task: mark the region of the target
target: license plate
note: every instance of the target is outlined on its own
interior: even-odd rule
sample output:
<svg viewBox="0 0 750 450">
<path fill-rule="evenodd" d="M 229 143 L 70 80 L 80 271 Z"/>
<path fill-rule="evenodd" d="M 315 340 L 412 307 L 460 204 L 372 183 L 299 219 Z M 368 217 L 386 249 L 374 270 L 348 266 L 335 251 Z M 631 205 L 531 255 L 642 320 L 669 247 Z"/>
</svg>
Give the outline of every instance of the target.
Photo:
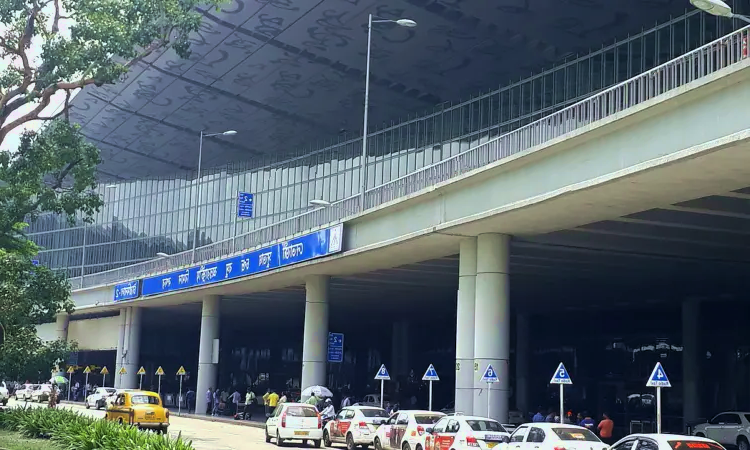
<svg viewBox="0 0 750 450">
<path fill-rule="evenodd" d="M 487 442 L 487 448 L 494 448 L 497 444 L 497 442 Z"/>
<path fill-rule="evenodd" d="M 146 412 L 146 416 L 154 416 L 155 414 L 155 412 Z"/>
<path fill-rule="evenodd" d="M 294 434 L 296 436 L 308 436 L 309 434 L 309 432 L 305 431 L 295 431 Z"/>
</svg>

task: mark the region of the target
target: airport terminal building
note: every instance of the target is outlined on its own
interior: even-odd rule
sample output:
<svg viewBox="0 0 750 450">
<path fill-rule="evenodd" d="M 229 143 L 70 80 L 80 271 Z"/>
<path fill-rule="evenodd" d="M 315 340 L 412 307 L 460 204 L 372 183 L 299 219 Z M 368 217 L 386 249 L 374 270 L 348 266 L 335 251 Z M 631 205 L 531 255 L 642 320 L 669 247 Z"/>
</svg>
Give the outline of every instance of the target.
<svg viewBox="0 0 750 450">
<path fill-rule="evenodd" d="M 526 413 L 558 405 L 558 394 L 548 381 L 561 361 L 574 379 L 565 400 L 574 411 L 609 412 L 622 432 L 654 423 L 653 401 L 645 381 L 657 361 L 662 363 L 674 386 L 664 392 L 665 430 L 682 431 L 685 424 L 725 410 L 750 409 L 750 334 L 747 330 L 750 229 L 750 65 L 747 30 L 741 20 L 714 16 L 693 8 L 687 0 L 393 0 L 235 0 L 220 11 L 208 10 L 188 61 L 167 52 L 152 56 L 115 86 L 87 87 L 74 100 L 72 116 L 102 152 L 99 190 L 105 203 L 90 225 L 45 215 L 30 225 L 29 234 L 41 247 L 40 263 L 67 272 L 77 310 L 39 328 L 40 337 L 76 341 L 80 349 L 71 364 L 109 368 L 108 386 L 136 387 L 139 367 L 145 368 L 144 387 L 161 383 L 163 392 L 177 393 L 179 366 L 188 370 L 184 382 L 201 393 L 212 387 L 296 392 L 315 383 L 358 396 L 380 392 L 374 377 L 382 363 L 391 371 L 386 387 L 390 401 L 427 407 L 424 371 L 432 363 L 441 378 L 435 384 L 434 405 L 506 420 L 510 410 Z M 369 60 L 369 123 L 363 152 L 363 109 Z M 489 364 L 498 372 L 499 382 L 488 386 L 479 379 Z M 750 12 L 746 0 L 733 0 L 734 13 Z M 368 52 L 368 14 L 376 15 Z M 414 20 L 416 27 L 399 26 L 400 17 Z"/>
</svg>

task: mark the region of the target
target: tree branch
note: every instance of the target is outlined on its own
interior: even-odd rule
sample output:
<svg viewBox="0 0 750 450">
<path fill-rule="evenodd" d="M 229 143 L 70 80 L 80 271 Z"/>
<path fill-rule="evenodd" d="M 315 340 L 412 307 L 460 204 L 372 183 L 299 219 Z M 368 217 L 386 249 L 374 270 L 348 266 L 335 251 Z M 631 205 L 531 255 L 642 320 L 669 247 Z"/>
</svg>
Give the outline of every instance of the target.
<svg viewBox="0 0 750 450">
<path fill-rule="evenodd" d="M 54 10 L 55 8 L 53 23 L 51 29 L 52 33 L 58 33 L 59 31 L 59 20 L 62 18 L 60 14 L 60 9 L 59 0 L 54 0 Z"/>
</svg>

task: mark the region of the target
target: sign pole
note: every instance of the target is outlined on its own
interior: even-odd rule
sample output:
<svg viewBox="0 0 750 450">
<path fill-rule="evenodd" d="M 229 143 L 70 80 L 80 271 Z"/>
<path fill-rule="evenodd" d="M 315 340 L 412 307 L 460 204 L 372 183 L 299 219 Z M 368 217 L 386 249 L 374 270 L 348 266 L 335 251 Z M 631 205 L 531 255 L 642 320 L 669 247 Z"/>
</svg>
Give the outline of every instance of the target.
<svg viewBox="0 0 750 450">
<path fill-rule="evenodd" d="M 88 379 L 89 373 L 87 370 L 85 373 L 85 383 L 84 387 L 85 395 L 86 396 L 90 395 L 89 394 L 88 390 L 86 390 L 86 386 L 88 385 Z M 85 401 L 85 396 L 84 398 Z"/>
<path fill-rule="evenodd" d="M 493 384 L 488 382 L 487 386 L 488 390 L 487 397 L 487 417 L 490 418 L 490 408 L 491 402 L 490 398 L 491 394 L 491 385 Z"/>
<path fill-rule="evenodd" d="M 565 415 L 564 414 L 564 384 L 560 384 L 559 386 L 560 394 L 560 423 L 563 424 Z"/>
<path fill-rule="evenodd" d="M 431 411 L 432 411 L 432 407 L 433 389 L 433 382 L 431 379 L 429 382 L 429 406 L 428 410 Z"/>
<path fill-rule="evenodd" d="M 183 376 L 180 376 L 179 390 L 178 403 L 178 416 L 181 415 L 182 392 L 182 386 Z"/>
<path fill-rule="evenodd" d="M 106 374 L 107 373 L 103 374 L 103 387 L 106 387 Z"/>
<path fill-rule="evenodd" d="M 383 408 L 384 402 L 384 382 L 387 380 L 391 380 L 385 364 L 382 364 L 377 373 L 374 379 L 381 381 L 380 396 L 380 407 Z"/>
<path fill-rule="evenodd" d="M 563 424 L 565 423 L 564 394 L 564 385 L 569 384 L 573 385 L 570 375 L 562 362 L 558 366 L 550 381 L 550 384 L 559 384 L 560 408 L 560 423 Z"/>
<path fill-rule="evenodd" d="M 67 401 L 70 401 L 71 392 L 72 378 L 72 372 L 70 371 L 68 372 L 69 376 Z"/>
<path fill-rule="evenodd" d="M 433 381 L 439 381 L 439 378 L 433 364 L 430 364 L 422 378 L 422 381 L 429 381 L 429 411 L 432 411 L 433 399 Z"/>
<path fill-rule="evenodd" d="M 668 388 L 672 386 L 667 375 L 660 362 L 657 362 L 646 384 L 647 387 L 654 387 L 656 390 L 656 410 L 657 434 L 661 434 L 662 430 L 662 420 L 661 397 L 661 388 Z"/>
<path fill-rule="evenodd" d="M 382 410 L 384 403 L 384 381 L 386 380 L 381 379 L 380 401 L 380 406 Z"/>
<path fill-rule="evenodd" d="M 143 378 L 143 374 L 140 374 L 139 377 L 140 377 L 139 384 L 139 390 L 142 390 L 142 384 Z"/>
<path fill-rule="evenodd" d="M 487 417 L 491 418 L 490 414 L 491 410 L 491 387 L 492 383 L 496 383 L 500 381 L 497 373 L 494 369 L 490 363 L 484 372 L 482 378 L 479 380 L 487 383 L 488 392 L 487 393 Z"/>
<path fill-rule="evenodd" d="M 158 377 L 158 390 L 157 392 L 160 398 L 160 394 L 161 380 L 162 376 L 160 374 Z"/>
<path fill-rule="evenodd" d="M 656 416 L 657 422 L 657 434 L 661 434 L 661 421 L 662 423 L 661 417 L 662 413 L 661 408 L 661 387 L 656 387 L 656 408 L 657 412 Z"/>
</svg>

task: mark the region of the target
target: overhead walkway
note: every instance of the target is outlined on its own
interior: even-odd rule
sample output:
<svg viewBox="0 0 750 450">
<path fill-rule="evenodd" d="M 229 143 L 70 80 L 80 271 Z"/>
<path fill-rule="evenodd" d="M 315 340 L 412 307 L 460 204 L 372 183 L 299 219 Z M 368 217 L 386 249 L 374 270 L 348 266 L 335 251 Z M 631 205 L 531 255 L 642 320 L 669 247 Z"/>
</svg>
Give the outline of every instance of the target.
<svg viewBox="0 0 750 450">
<path fill-rule="evenodd" d="M 492 218 L 576 191 L 599 185 L 611 186 L 601 191 L 620 200 L 613 209 L 588 216 L 577 214 L 572 206 L 593 200 L 581 195 L 562 209 L 548 208 L 544 218 L 538 217 L 533 225 L 522 219 L 523 228 L 505 227 L 504 233 L 531 233 L 564 228 L 585 220 L 596 220 L 662 202 L 668 203 L 701 195 L 704 186 L 695 180 L 683 185 L 684 178 L 672 169 L 664 168 L 675 176 L 670 192 L 645 192 L 645 198 L 628 199 L 614 181 L 640 174 L 647 176 L 656 167 L 665 167 L 722 149 L 724 157 L 711 159 L 718 169 L 733 170 L 738 162 L 731 159 L 743 155 L 732 152 L 744 143 L 746 126 L 741 119 L 748 116 L 748 102 L 741 96 L 750 85 L 747 81 L 747 29 L 742 29 L 556 113 L 447 159 L 366 191 L 364 196 L 355 196 L 245 234 L 165 258 L 71 280 L 74 290 L 89 289 L 222 258 L 341 222 L 346 222 L 344 249 L 351 254 L 412 240 L 422 233 L 450 232 L 454 227 L 461 227 L 460 232 L 476 235 Z M 432 249 L 418 257 L 438 256 L 457 249 L 454 238 L 450 250 L 427 245 Z M 363 269 L 372 264 L 348 264 L 348 268 Z M 664 182 L 668 179 L 660 172 L 652 182 Z M 506 215 L 502 223 L 513 223 Z M 371 257 L 376 267 L 380 259 Z"/>
</svg>

